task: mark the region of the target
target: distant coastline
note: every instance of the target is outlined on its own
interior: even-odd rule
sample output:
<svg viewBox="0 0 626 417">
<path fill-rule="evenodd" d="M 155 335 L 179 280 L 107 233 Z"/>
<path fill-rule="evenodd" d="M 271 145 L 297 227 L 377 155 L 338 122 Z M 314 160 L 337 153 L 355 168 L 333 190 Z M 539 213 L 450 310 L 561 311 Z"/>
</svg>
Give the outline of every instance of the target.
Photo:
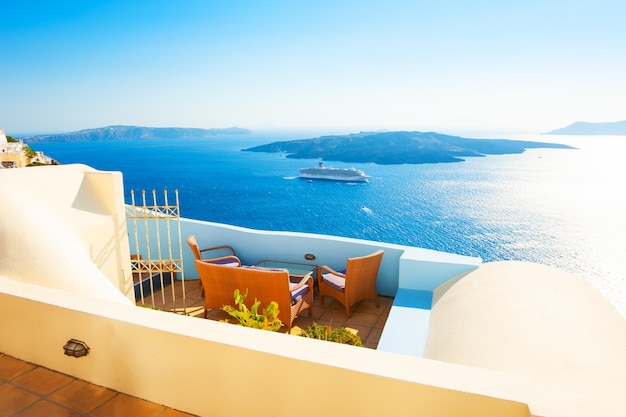
<svg viewBox="0 0 626 417">
<path fill-rule="evenodd" d="M 23 139 L 26 143 L 47 142 L 67 142 L 100 141 L 126 140 L 135 139 L 168 139 L 191 138 L 198 138 L 211 137 L 221 135 L 232 135 L 251 134 L 249 130 L 236 127 L 217 129 L 185 128 L 175 127 L 147 127 L 115 125 L 66 133 L 39 135 Z"/>
<path fill-rule="evenodd" d="M 595 123 L 578 121 L 568 126 L 544 133 L 548 135 L 626 135 L 626 120 L 622 121 L 612 122 L 601 122 Z"/>
<path fill-rule="evenodd" d="M 571 146 L 560 144 L 504 139 L 471 139 L 431 132 L 361 132 L 357 134 L 331 136 L 270 143 L 245 149 L 242 151 L 259 152 L 286 152 L 287 158 L 304 159 L 312 159 L 321 158 L 328 161 L 337 161 L 349 163 L 403 164 L 422 164 L 429 163 L 462 162 L 464 157 L 483 157 L 487 155 L 516 154 L 532 148 L 575 149 Z"/>
</svg>

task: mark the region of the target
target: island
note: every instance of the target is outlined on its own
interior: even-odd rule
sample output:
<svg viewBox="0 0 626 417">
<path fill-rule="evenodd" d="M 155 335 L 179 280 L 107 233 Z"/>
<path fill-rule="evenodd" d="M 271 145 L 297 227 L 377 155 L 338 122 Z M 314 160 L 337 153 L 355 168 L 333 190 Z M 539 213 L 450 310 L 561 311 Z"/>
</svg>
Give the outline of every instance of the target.
<svg viewBox="0 0 626 417">
<path fill-rule="evenodd" d="M 323 136 L 315 138 L 276 142 L 244 149 L 241 151 L 260 152 L 284 152 L 288 158 L 303 159 L 313 159 L 320 158 L 324 160 L 351 163 L 404 164 L 415 164 L 453 162 L 463 162 L 465 157 L 483 157 L 487 155 L 517 154 L 533 148 L 575 149 L 570 146 L 561 144 L 503 139 L 471 139 L 431 132 L 405 131 L 393 132 L 363 132 L 346 135 Z"/>
<path fill-rule="evenodd" d="M 577 121 L 568 126 L 545 133 L 549 135 L 626 135 L 626 119 L 625 121 L 609 122 L 595 122 L 597 123 Z"/>
<path fill-rule="evenodd" d="M 186 128 L 174 127 L 148 127 L 115 125 L 111 126 L 89 129 L 66 133 L 33 136 L 25 139 L 25 142 L 33 143 L 38 142 L 67 142 L 90 141 L 104 141 L 138 139 L 168 139 L 191 138 L 202 138 L 220 135 L 232 135 L 251 134 L 249 130 L 235 127 L 219 129 Z"/>
</svg>

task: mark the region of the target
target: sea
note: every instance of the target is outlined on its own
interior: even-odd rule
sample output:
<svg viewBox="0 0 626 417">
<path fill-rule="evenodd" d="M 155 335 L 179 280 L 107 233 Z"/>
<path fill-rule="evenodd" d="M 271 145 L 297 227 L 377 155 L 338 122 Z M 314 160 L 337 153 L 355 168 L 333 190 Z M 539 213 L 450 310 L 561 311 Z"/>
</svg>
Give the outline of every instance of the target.
<svg viewBox="0 0 626 417">
<path fill-rule="evenodd" d="M 420 247 L 482 258 L 484 262 L 503 260 L 530 261 L 552 266 L 574 274 L 605 296 L 622 315 L 626 316 L 626 203 L 623 196 L 626 178 L 626 136 L 572 136 L 504 134 L 468 137 L 516 139 L 567 144 L 576 149 L 535 149 L 519 154 L 472 157 L 458 163 L 387 165 L 325 161 L 327 166 L 359 168 L 371 177 L 368 183 L 347 183 L 298 179 L 299 168 L 317 165 L 318 159 L 293 159 L 282 153 L 265 153 L 242 151 L 249 147 L 277 141 L 318 137 L 314 132 L 265 132 L 246 135 L 228 135 L 205 138 L 158 139 L 93 142 L 36 143 L 31 146 L 63 164 L 80 163 L 102 170 L 122 171 L 126 202 L 130 202 L 133 189 L 137 200 L 145 189 L 152 204 L 152 189 L 161 199 L 167 189 L 171 204 L 177 189 L 181 216 L 257 229 L 325 234 Z"/>
</svg>

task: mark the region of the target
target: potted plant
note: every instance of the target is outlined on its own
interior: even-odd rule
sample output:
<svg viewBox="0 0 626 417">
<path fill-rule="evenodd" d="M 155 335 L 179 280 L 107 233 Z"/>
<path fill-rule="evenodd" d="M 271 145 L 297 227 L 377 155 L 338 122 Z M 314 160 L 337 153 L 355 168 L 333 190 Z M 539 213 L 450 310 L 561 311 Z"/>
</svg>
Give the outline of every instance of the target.
<svg viewBox="0 0 626 417">
<path fill-rule="evenodd" d="M 362 347 L 364 346 L 360 338 L 357 334 L 356 330 L 344 327 L 335 328 L 333 329 L 330 323 L 328 326 L 324 325 L 320 325 L 315 322 L 304 330 L 300 330 L 299 336 L 329 341 L 337 343 L 345 344 Z"/>
<path fill-rule="evenodd" d="M 248 294 L 248 290 L 242 295 L 238 288 L 234 292 L 234 297 L 237 308 L 227 305 L 223 306 L 222 310 L 226 312 L 237 320 L 241 326 L 265 330 L 276 331 L 280 329 L 283 325 L 282 321 L 278 317 L 279 311 L 279 307 L 277 303 L 273 301 L 259 313 L 260 301 L 256 300 L 250 309 L 245 305 L 244 301 Z"/>
</svg>

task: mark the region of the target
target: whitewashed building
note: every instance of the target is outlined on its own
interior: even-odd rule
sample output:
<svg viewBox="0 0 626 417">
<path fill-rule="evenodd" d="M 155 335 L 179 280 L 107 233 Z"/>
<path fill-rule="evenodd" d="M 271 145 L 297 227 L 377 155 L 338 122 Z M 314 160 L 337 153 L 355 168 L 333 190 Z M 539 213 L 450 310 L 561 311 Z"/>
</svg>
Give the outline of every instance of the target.
<svg viewBox="0 0 626 417">
<path fill-rule="evenodd" d="M 25 167 L 28 163 L 24 149 L 23 141 L 9 143 L 2 127 L 0 129 L 0 164 L 6 168 Z"/>
</svg>

